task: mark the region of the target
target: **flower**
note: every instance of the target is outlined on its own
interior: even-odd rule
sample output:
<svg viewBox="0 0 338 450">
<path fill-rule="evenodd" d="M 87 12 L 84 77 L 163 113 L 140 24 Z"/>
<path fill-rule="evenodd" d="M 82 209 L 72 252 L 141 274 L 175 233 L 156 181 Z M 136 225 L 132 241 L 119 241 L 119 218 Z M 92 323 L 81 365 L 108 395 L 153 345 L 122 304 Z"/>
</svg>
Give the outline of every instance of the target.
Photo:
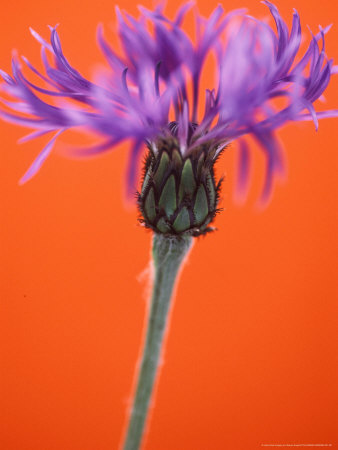
<svg viewBox="0 0 338 450">
<path fill-rule="evenodd" d="M 163 216 L 166 224 L 163 229 L 171 229 L 179 214 L 184 210 L 183 228 L 189 223 L 189 229 L 198 234 L 202 221 L 196 222 L 194 210 L 201 185 L 204 190 L 202 194 L 207 221 L 211 221 L 217 210 L 217 193 L 219 185 L 215 183 L 212 168 L 219 153 L 232 141 L 239 139 L 239 159 L 238 190 L 246 191 L 250 161 L 250 151 L 246 138 L 251 135 L 260 145 L 266 158 L 266 176 L 261 198 L 263 202 L 269 198 L 274 177 L 283 173 L 284 166 L 282 149 L 275 136 L 275 131 L 290 121 L 313 120 L 317 130 L 319 118 L 338 116 L 338 110 L 316 112 L 313 103 L 322 96 L 332 76 L 338 69 L 325 55 L 325 35 L 330 27 L 321 29 L 314 35 L 305 52 L 299 57 L 302 36 L 299 14 L 294 10 L 291 31 L 274 5 L 265 0 L 275 22 L 276 31 L 266 23 L 247 15 L 245 10 L 236 10 L 226 14 L 220 5 L 206 19 L 196 12 L 196 42 L 184 31 L 182 23 L 193 5 L 189 2 L 179 9 L 174 20 L 169 20 L 164 14 L 162 5 L 151 11 L 141 7 L 138 20 L 116 8 L 121 53 L 114 51 L 107 42 L 100 25 L 97 37 L 98 43 L 110 67 L 109 71 L 99 71 L 92 82 L 86 79 L 72 67 L 64 55 L 56 27 L 51 28 L 50 44 L 31 29 L 32 34 L 41 45 L 44 75 L 25 58 L 12 57 L 12 75 L 0 71 L 3 79 L 2 90 L 17 101 L 2 98 L 3 108 L 0 114 L 3 119 L 35 130 L 24 141 L 49 133 L 54 135 L 20 181 L 25 182 L 35 175 L 51 151 L 58 136 L 67 130 L 75 128 L 96 133 L 100 140 L 95 146 L 74 150 L 77 155 L 84 156 L 105 152 L 124 140 L 132 140 L 127 179 L 129 190 L 134 192 L 139 157 L 146 142 L 150 153 L 139 203 L 147 225 L 160 231 L 149 216 L 156 216 L 156 222 Z M 202 73 L 208 66 L 207 59 L 210 54 L 214 55 L 216 62 L 216 85 L 206 90 L 203 99 L 200 91 Z M 176 199 L 176 203 L 159 217 L 162 202 L 160 198 L 169 178 L 176 182 L 171 193 Z M 27 79 L 23 71 L 22 62 L 45 83 L 45 87 L 38 86 Z M 160 184 L 153 180 L 164 153 L 168 163 Z M 188 186 L 182 195 L 179 184 L 186 175 L 187 165 L 191 164 L 192 171 L 188 176 L 193 182 L 194 189 Z M 147 195 L 152 188 L 154 203 L 145 205 Z M 202 175 L 197 169 L 202 153 L 204 159 Z"/>
</svg>

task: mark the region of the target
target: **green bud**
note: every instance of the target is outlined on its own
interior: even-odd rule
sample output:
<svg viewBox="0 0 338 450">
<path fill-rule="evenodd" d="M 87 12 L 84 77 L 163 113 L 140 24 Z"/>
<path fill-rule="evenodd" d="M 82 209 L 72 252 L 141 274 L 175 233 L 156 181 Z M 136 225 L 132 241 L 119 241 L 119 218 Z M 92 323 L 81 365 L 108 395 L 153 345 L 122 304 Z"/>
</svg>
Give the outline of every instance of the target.
<svg viewBox="0 0 338 450">
<path fill-rule="evenodd" d="M 159 232 L 163 234 L 166 234 L 170 232 L 170 226 L 163 217 L 159 219 L 157 223 L 157 232 Z"/>
<path fill-rule="evenodd" d="M 150 221 L 154 220 L 156 216 L 155 202 L 154 191 L 152 187 L 147 194 L 145 199 L 144 206 L 145 213 L 147 217 Z"/>
<path fill-rule="evenodd" d="M 154 181 L 158 186 L 164 179 L 164 175 L 168 168 L 170 160 L 168 155 L 166 151 L 163 151 L 156 171 L 154 175 Z"/>
<path fill-rule="evenodd" d="M 214 204 L 216 200 L 216 194 L 217 196 L 216 190 L 213 179 L 210 174 L 207 174 L 206 180 L 206 184 L 209 201 L 210 204 Z"/>
<path fill-rule="evenodd" d="M 197 172 L 196 172 L 198 177 L 202 176 L 201 175 L 201 171 L 203 166 L 204 160 L 204 153 L 201 153 L 198 159 L 197 166 Z"/>
<path fill-rule="evenodd" d="M 219 193 L 219 183 L 215 183 L 213 168 L 216 158 L 216 149 L 210 149 L 206 144 L 195 149 L 187 155 L 182 155 L 178 143 L 174 137 L 157 143 L 157 149 L 156 154 L 151 148 L 145 162 L 144 179 L 141 190 L 138 194 L 138 204 L 142 217 L 140 221 L 157 233 L 168 235 L 188 235 L 197 236 L 213 230 L 208 225 L 216 216 Z"/>
<path fill-rule="evenodd" d="M 178 150 L 177 151 L 176 149 L 172 151 L 172 161 L 176 169 L 179 170 L 181 167 L 183 163 L 182 158 Z"/>
<path fill-rule="evenodd" d="M 196 224 L 198 225 L 202 225 L 208 214 L 208 202 L 204 186 L 200 185 L 198 188 L 197 192 L 194 206 L 193 211 L 195 216 Z"/>
<path fill-rule="evenodd" d="M 181 175 L 181 178 L 179 190 L 179 200 L 180 202 L 186 197 L 192 198 L 194 192 L 195 192 L 196 188 L 196 184 L 194 175 L 191 160 L 186 158 Z"/>
<path fill-rule="evenodd" d="M 188 211 L 186 207 L 183 207 L 181 211 L 178 214 L 173 224 L 173 229 L 174 227 L 175 231 L 179 233 L 187 230 L 190 226 L 190 216 Z"/>
<path fill-rule="evenodd" d="M 160 197 L 159 204 L 160 208 L 163 208 L 166 213 L 167 217 L 171 216 L 174 212 L 176 208 L 176 192 L 175 179 L 173 173 L 168 179 L 165 184 Z"/>
</svg>

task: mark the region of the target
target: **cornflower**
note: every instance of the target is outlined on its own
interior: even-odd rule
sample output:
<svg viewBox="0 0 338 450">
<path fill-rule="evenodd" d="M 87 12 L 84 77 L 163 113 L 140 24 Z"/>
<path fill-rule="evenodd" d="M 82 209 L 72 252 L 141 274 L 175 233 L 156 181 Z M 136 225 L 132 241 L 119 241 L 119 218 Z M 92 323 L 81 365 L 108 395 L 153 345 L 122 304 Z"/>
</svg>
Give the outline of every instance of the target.
<svg viewBox="0 0 338 450">
<path fill-rule="evenodd" d="M 220 182 L 215 180 L 214 165 L 223 150 L 234 140 L 238 140 L 239 164 L 237 189 L 241 195 L 247 191 L 251 152 L 247 140 L 250 135 L 256 140 L 264 154 L 266 163 L 265 180 L 260 199 L 264 205 L 270 197 L 274 179 L 285 174 L 283 151 L 275 135 L 276 130 L 291 121 L 312 120 L 317 131 L 319 118 L 338 117 L 338 110 L 316 111 L 313 103 L 322 98 L 332 76 L 338 69 L 325 54 L 325 36 L 330 27 L 322 28 L 312 38 L 305 52 L 300 54 L 302 35 L 299 14 L 294 9 L 291 30 L 272 3 L 264 1 L 274 19 L 276 30 L 264 22 L 249 16 L 243 8 L 226 14 L 220 5 L 206 19 L 195 11 L 196 38 L 193 42 L 182 26 L 186 15 L 193 5 L 188 3 L 181 7 L 172 21 L 164 15 L 162 5 L 151 11 L 139 6 L 140 17 L 136 19 L 116 8 L 121 51 L 115 51 L 106 40 L 100 25 L 96 39 L 111 70 L 99 71 L 91 82 L 73 68 L 64 55 L 56 27 L 50 27 L 50 43 L 31 29 L 32 36 L 41 44 L 41 55 L 45 74 L 41 72 L 24 57 L 12 57 L 12 76 L 1 70 L 3 96 L 1 119 L 35 130 L 21 140 L 26 141 L 50 133 L 50 140 L 20 180 L 23 184 L 35 175 L 51 152 L 58 137 L 71 128 L 97 134 L 98 142 L 90 147 L 71 149 L 70 154 L 85 157 L 109 151 L 124 140 L 131 141 L 126 185 L 129 193 L 134 193 L 139 179 L 138 164 L 145 145 L 148 150 L 144 165 L 144 172 L 137 198 L 142 223 L 154 232 L 153 252 L 155 275 L 148 329 L 134 402 L 124 445 L 125 450 L 137 450 L 141 444 L 173 291 L 178 272 L 191 247 L 192 238 L 213 230 L 210 225 L 218 211 Z M 215 84 L 202 95 L 200 85 L 209 54 L 215 59 Z M 44 87 L 33 83 L 24 75 L 23 63 L 45 83 Z"/>
</svg>

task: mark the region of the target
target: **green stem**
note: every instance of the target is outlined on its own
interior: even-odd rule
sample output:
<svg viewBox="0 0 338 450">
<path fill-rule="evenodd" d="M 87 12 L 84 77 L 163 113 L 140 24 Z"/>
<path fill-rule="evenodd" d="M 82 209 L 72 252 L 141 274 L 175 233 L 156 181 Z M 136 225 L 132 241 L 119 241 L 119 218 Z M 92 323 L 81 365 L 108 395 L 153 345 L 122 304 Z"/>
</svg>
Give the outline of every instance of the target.
<svg viewBox="0 0 338 450">
<path fill-rule="evenodd" d="M 153 258 L 155 270 L 155 277 L 145 342 L 140 370 L 132 409 L 129 421 L 125 442 L 123 448 L 125 450 L 138 450 L 140 447 L 145 427 L 155 380 L 160 359 L 163 339 L 166 329 L 173 291 L 179 270 L 191 246 L 192 238 L 188 236 L 178 238 L 174 237 L 169 238 L 155 233 L 153 243 Z"/>
</svg>

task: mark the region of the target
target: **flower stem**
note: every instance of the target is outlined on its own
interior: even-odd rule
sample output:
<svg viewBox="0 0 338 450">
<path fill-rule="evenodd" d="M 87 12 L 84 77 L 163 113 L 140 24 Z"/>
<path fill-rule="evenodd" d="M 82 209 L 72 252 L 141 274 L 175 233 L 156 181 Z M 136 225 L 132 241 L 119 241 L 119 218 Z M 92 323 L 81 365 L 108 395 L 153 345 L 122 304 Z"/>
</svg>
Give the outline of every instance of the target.
<svg viewBox="0 0 338 450">
<path fill-rule="evenodd" d="M 153 247 L 153 258 L 155 270 L 155 276 L 145 342 L 135 396 L 129 421 L 125 442 L 123 448 L 125 450 L 138 450 L 140 447 L 147 419 L 151 398 L 160 360 L 163 339 L 166 329 L 173 291 L 181 265 L 189 251 L 193 239 L 189 236 L 179 237 L 168 237 L 158 234 L 154 234 Z"/>
</svg>

